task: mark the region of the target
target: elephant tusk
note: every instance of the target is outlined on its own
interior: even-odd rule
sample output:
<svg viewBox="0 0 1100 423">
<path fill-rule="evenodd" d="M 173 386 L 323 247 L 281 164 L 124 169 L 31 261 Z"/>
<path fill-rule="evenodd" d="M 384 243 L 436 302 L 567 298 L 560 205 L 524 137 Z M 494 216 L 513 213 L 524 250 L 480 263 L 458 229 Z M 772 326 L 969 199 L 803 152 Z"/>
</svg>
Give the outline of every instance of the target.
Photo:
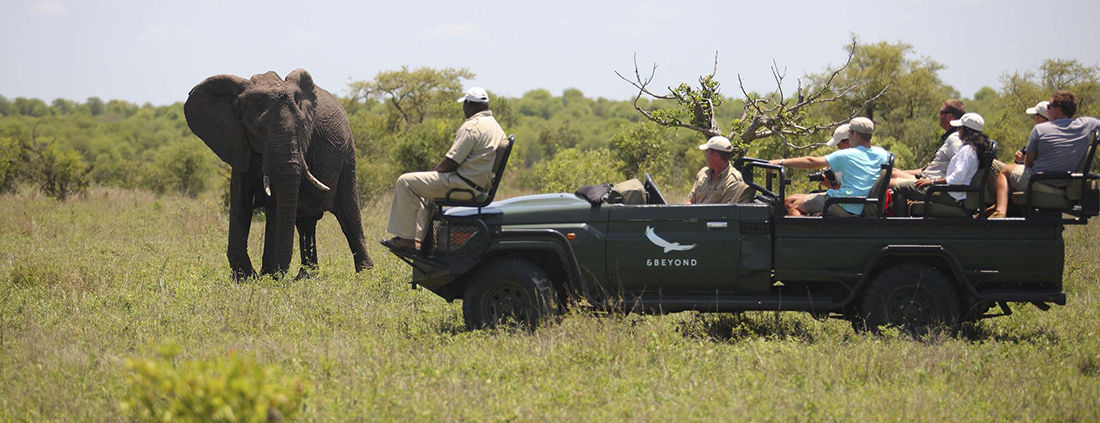
<svg viewBox="0 0 1100 423">
<path fill-rule="evenodd" d="M 317 179 L 307 170 L 306 174 L 311 183 L 312 183 L 318 188 L 323 191 L 330 191 L 329 187 L 325 185 Z"/>
<path fill-rule="evenodd" d="M 263 180 L 264 189 L 267 196 L 271 197 L 270 183 L 268 175 L 264 175 Z"/>
</svg>

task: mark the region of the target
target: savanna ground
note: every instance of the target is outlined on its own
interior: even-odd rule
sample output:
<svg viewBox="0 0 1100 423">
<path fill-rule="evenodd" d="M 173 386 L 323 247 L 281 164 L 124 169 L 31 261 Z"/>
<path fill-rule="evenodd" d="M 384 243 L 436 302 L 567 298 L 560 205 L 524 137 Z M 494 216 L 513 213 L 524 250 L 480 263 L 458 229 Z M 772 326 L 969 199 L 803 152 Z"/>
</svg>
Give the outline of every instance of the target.
<svg viewBox="0 0 1100 423">
<path fill-rule="evenodd" d="M 240 284 L 230 282 L 224 253 L 227 222 L 219 198 L 211 193 L 197 199 L 100 188 L 64 203 L 29 192 L 0 197 L 0 421 L 117 421 L 131 418 L 120 406 L 129 389 L 125 359 L 152 357 L 157 346 L 171 341 L 182 349 L 176 360 L 200 360 L 240 353 L 304 379 L 311 388 L 297 417 L 309 421 L 683 421 L 1098 421 L 1100 413 L 1100 225 L 1066 227 L 1065 279 L 1069 305 L 1042 312 L 1029 305 L 1013 305 L 1015 314 L 966 327 L 958 337 L 940 335 L 925 339 L 855 334 L 846 322 L 786 313 L 623 315 L 577 311 L 535 332 L 465 331 L 459 303 L 449 304 L 427 291 L 408 289 L 409 268 L 373 242 L 382 237 L 389 197 L 364 206 L 364 223 L 376 269 L 355 275 L 346 244 L 333 217 L 325 216 L 318 228 L 320 274 L 305 282 L 266 279 Z M 250 248 L 254 263 L 260 263 L 263 221 L 255 221 Z"/>
</svg>

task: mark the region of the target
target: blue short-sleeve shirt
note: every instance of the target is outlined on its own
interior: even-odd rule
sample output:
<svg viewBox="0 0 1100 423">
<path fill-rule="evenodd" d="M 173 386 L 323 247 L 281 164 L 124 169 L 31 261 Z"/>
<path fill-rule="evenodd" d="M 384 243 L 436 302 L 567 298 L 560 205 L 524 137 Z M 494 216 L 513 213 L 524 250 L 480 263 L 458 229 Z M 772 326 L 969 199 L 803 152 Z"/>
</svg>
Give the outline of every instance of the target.
<svg viewBox="0 0 1100 423">
<path fill-rule="evenodd" d="M 826 192 L 827 196 L 866 197 L 876 181 L 882 165 L 888 162 L 890 153 L 882 148 L 875 146 L 869 148 L 862 146 L 839 150 L 825 156 L 826 161 L 837 176 L 837 180 L 841 185 L 841 189 L 831 189 Z M 855 214 L 862 214 L 863 204 L 843 204 L 842 207 L 849 212 Z"/>
</svg>

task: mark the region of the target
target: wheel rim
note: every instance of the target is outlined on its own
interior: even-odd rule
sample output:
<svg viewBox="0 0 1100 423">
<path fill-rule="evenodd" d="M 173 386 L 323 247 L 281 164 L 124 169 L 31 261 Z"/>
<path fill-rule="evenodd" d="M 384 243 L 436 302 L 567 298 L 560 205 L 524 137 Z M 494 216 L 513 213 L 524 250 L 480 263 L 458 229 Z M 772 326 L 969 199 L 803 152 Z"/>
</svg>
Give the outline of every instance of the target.
<svg viewBox="0 0 1100 423">
<path fill-rule="evenodd" d="M 508 318 L 518 323 L 528 324 L 531 313 L 531 299 L 527 292 L 516 283 L 503 283 L 486 292 L 486 311 L 492 326 L 504 323 Z"/>
<path fill-rule="evenodd" d="M 932 293 L 923 287 L 917 286 L 908 286 L 893 291 L 886 301 L 886 316 L 889 323 L 908 328 L 930 327 L 940 323 L 938 319 L 939 311 Z"/>
</svg>

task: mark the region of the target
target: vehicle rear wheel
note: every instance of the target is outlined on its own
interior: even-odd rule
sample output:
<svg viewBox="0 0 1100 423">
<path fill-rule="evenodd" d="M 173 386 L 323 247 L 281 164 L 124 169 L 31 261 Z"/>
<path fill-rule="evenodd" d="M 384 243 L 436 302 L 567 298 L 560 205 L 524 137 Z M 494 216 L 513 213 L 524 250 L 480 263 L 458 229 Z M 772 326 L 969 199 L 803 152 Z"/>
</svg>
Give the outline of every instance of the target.
<svg viewBox="0 0 1100 423">
<path fill-rule="evenodd" d="M 465 293 L 463 300 L 463 313 L 466 326 L 468 330 L 497 327 L 501 325 L 514 325 L 530 329 L 537 327 L 544 319 L 559 312 L 554 289 L 550 280 L 542 269 L 528 261 L 508 259 L 489 264 L 475 275 Z"/>
<path fill-rule="evenodd" d="M 894 326 L 911 335 L 923 335 L 938 327 L 945 327 L 953 329 L 959 318 L 960 310 L 958 297 L 950 282 L 941 272 L 930 266 L 912 263 L 894 266 L 880 273 L 867 291 L 861 304 L 859 315 L 854 323 L 854 327 L 878 333 L 880 326 Z"/>
</svg>

